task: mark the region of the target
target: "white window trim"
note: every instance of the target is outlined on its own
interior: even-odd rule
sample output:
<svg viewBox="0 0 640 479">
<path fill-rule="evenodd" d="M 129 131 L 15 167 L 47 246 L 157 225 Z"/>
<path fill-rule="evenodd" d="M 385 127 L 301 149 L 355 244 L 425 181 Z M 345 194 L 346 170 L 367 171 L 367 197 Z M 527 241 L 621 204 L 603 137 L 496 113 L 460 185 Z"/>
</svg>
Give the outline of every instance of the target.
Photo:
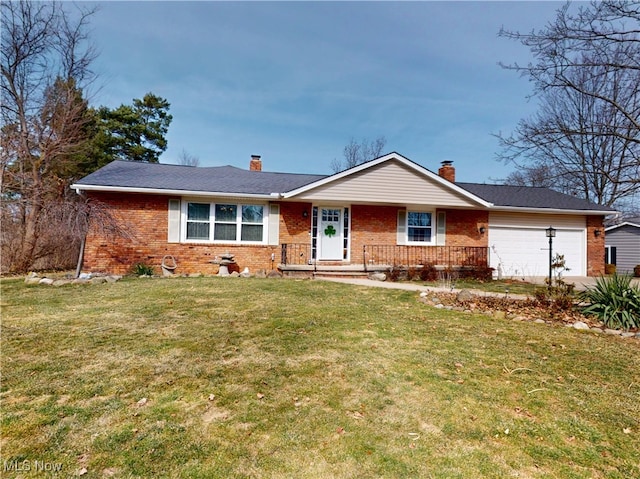
<svg viewBox="0 0 640 479">
<path fill-rule="evenodd" d="M 404 245 L 415 245 L 419 246 L 432 245 L 436 245 L 437 229 L 437 218 L 435 210 L 431 210 L 419 208 L 411 207 L 407 207 L 405 214 L 405 233 L 404 231 L 405 239 Z M 413 241 L 409 240 L 409 213 L 429 213 L 431 216 L 431 227 L 430 225 L 431 232 L 430 237 L 428 241 Z"/>
<path fill-rule="evenodd" d="M 349 205 L 342 208 L 343 236 L 343 248 L 345 248 L 344 243 L 346 239 L 346 255 L 343 259 L 343 261 L 350 262 L 351 258 L 351 244 L 352 238 L 351 234 L 352 216 L 352 208 L 350 203 Z M 346 209 L 348 212 L 348 223 L 346 229 L 344 226 L 344 214 Z M 348 237 L 344 238 L 344 233 L 346 233 Z"/>
<path fill-rule="evenodd" d="M 268 203 L 246 202 L 239 202 L 231 200 L 220 200 L 206 201 L 201 198 L 182 198 L 181 204 L 180 239 L 181 243 L 196 244 L 221 244 L 244 245 L 267 245 L 269 236 L 269 221 L 270 209 Z M 210 226 L 209 231 L 209 239 L 187 239 L 187 226 L 188 204 L 190 203 L 209 204 L 210 208 L 209 222 Z M 228 204 L 237 206 L 236 219 L 236 240 L 214 240 L 215 222 L 215 204 Z M 245 223 L 243 224 L 262 225 L 262 240 L 258 241 L 246 241 L 241 240 L 242 225 L 242 206 L 261 206 L 263 209 L 263 214 L 262 223 Z"/>
</svg>

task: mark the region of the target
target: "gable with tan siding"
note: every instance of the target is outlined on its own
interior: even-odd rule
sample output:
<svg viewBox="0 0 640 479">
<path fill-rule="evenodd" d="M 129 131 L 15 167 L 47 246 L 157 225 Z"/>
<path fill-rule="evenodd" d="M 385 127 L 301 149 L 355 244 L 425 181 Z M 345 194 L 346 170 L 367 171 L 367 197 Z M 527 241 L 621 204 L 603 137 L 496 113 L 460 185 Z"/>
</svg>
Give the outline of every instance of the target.
<svg viewBox="0 0 640 479">
<path fill-rule="evenodd" d="M 408 167 L 400 162 L 391 160 L 372 167 L 303 192 L 294 197 L 299 200 L 326 202 L 327 197 L 336 202 L 354 202 L 363 203 L 433 205 L 449 207 L 477 207 L 478 204 L 450 189 L 445 188 L 441 183 Z"/>
</svg>

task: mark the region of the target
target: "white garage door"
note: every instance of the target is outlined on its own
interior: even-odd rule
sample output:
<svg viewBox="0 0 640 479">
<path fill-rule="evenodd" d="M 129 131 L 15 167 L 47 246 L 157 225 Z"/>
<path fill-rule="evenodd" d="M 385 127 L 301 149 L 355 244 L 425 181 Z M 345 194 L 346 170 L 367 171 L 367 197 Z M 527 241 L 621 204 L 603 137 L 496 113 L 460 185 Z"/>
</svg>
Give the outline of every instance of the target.
<svg viewBox="0 0 640 479">
<path fill-rule="evenodd" d="M 499 265 L 504 277 L 518 277 L 547 276 L 549 268 L 549 242 L 544 228 L 489 226 L 490 266 L 498 271 Z M 585 261 L 585 229 L 569 229 L 557 228 L 556 236 L 553 240 L 553 256 L 557 253 L 564 255 L 566 266 L 571 270 L 563 272 L 564 276 L 582 276 L 586 274 Z"/>
</svg>

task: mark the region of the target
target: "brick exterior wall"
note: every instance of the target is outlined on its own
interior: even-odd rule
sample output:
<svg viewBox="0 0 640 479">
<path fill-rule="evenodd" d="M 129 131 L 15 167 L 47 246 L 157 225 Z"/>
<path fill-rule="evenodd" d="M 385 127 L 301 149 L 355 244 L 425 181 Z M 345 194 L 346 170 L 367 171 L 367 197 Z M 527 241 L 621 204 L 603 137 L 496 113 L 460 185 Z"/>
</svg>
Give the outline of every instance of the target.
<svg viewBox="0 0 640 479">
<path fill-rule="evenodd" d="M 587 227 L 587 276 L 597 276 L 604 275 L 605 271 L 605 235 L 603 222 L 604 216 L 588 216 L 586 221 Z M 600 230 L 599 236 L 596 236 L 595 231 Z"/>
<path fill-rule="evenodd" d="M 154 267 L 157 274 L 161 273 L 161 263 L 165 255 L 173 255 L 177 264 L 176 274 L 189 273 L 217 274 L 219 266 L 211 262 L 219 255 L 228 252 L 236 255 L 237 264 L 229 268 L 230 271 L 243 269 L 248 266 L 253 273 L 259 269 L 269 270 L 276 267 L 279 261 L 280 250 L 278 246 L 256 245 L 245 246 L 218 244 L 194 244 L 168 243 L 168 204 L 169 196 L 132 194 L 128 195 L 95 193 L 90 195 L 107 205 L 129 234 L 129 237 L 108 237 L 93 230 L 87 237 L 84 259 L 84 271 L 124 274 L 130 272 L 133 265 L 139 262 L 143 262 Z M 273 253 L 275 261 L 270 260 Z"/>
<path fill-rule="evenodd" d="M 352 205 L 350 212 L 350 219 L 351 223 L 350 232 L 351 236 L 350 251 L 350 258 L 353 263 L 363 263 L 363 249 L 364 245 L 395 245 L 397 242 L 397 225 L 398 207 L 384 206 Z"/>
<path fill-rule="evenodd" d="M 437 211 L 444 211 L 446 214 L 446 246 L 463 246 L 488 247 L 488 226 L 489 216 L 488 211 L 472 210 L 445 209 Z M 480 226 L 485 228 L 484 235 L 479 232 Z"/>
<path fill-rule="evenodd" d="M 280 220 L 279 229 L 280 243 L 311 243 L 311 237 L 312 205 L 309 203 L 280 203 Z"/>
</svg>

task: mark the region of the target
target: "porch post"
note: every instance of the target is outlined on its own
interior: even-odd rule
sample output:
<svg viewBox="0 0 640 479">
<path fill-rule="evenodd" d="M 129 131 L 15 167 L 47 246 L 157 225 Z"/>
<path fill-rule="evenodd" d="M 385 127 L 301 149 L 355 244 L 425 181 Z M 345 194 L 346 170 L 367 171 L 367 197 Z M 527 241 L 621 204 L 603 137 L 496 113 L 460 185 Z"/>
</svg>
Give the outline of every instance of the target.
<svg viewBox="0 0 640 479">
<path fill-rule="evenodd" d="M 365 272 L 367 272 L 367 260 L 366 255 L 367 257 L 366 245 L 363 245 L 363 267 Z"/>
</svg>

